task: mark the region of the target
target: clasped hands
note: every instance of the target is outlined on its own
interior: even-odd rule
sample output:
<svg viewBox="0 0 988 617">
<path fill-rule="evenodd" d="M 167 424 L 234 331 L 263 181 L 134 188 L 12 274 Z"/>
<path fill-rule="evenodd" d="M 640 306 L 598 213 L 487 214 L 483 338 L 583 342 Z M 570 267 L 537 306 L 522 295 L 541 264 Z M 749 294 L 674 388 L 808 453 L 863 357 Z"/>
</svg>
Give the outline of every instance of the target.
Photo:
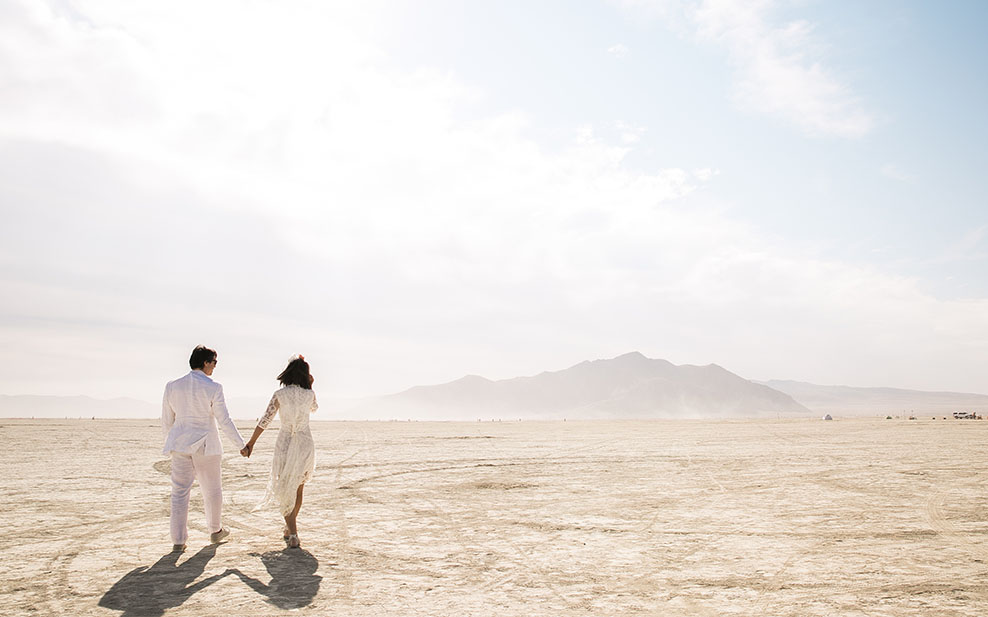
<svg viewBox="0 0 988 617">
<path fill-rule="evenodd" d="M 239 451 L 242 456 L 249 458 L 252 452 L 253 444 L 248 443 Z"/>
</svg>

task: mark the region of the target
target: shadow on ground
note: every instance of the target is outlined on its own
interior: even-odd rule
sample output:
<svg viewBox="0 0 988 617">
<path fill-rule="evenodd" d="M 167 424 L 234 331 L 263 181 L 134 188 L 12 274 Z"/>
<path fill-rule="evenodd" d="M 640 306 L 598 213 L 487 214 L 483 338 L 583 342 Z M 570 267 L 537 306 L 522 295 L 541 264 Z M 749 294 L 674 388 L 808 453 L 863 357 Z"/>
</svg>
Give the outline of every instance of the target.
<svg viewBox="0 0 988 617">
<path fill-rule="evenodd" d="M 305 550 L 287 548 L 281 551 L 272 551 L 259 555 L 272 580 L 266 584 L 235 569 L 227 571 L 236 575 L 253 590 L 266 597 L 266 601 L 281 609 L 297 609 L 309 605 L 318 593 L 322 577 L 315 574 L 319 564 L 312 554 Z M 257 556 L 256 552 L 251 555 Z"/>
<path fill-rule="evenodd" d="M 113 585 L 98 602 L 101 607 L 124 611 L 122 617 L 159 617 L 168 609 L 180 606 L 194 594 L 232 572 L 228 571 L 193 583 L 204 571 L 206 565 L 215 555 L 218 545 L 214 544 L 205 547 L 181 564 L 176 563 L 183 553 L 172 552 L 163 556 L 150 567 L 142 566 L 131 571 Z"/>
</svg>

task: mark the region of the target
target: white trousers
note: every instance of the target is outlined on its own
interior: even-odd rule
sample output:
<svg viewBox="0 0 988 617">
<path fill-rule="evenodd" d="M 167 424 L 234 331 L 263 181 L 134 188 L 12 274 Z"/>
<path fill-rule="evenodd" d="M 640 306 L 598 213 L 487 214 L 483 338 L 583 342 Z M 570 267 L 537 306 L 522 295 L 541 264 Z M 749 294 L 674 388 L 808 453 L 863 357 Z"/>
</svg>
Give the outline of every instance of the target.
<svg viewBox="0 0 988 617">
<path fill-rule="evenodd" d="M 172 485 L 170 525 L 173 544 L 185 544 L 188 536 L 187 524 L 190 493 L 194 480 L 198 479 L 203 498 L 207 527 L 210 534 L 221 530 L 222 498 L 221 473 L 221 455 L 187 454 L 172 452 L 171 467 L 171 475 Z"/>
</svg>

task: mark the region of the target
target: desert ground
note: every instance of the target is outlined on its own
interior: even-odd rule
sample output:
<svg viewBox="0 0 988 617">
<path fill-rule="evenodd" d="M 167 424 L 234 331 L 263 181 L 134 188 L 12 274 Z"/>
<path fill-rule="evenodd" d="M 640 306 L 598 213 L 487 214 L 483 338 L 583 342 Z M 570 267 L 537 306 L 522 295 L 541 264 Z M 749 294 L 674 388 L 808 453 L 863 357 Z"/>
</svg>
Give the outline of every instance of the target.
<svg viewBox="0 0 988 617">
<path fill-rule="evenodd" d="M 318 460 L 299 519 L 301 549 L 286 549 L 274 509 L 253 510 L 263 494 L 276 431 L 265 432 L 251 460 L 241 458 L 228 443 L 224 463 L 224 521 L 233 532 L 227 543 L 210 546 L 196 486 L 190 511 L 190 539 L 186 553 L 170 554 L 168 459 L 160 454 L 161 432 L 155 420 L 1 420 L 0 615 L 328 615 L 529 616 L 533 615 L 982 616 L 988 614 L 988 479 L 985 468 L 988 421 L 925 418 L 893 419 L 601 422 L 314 422 Z M 252 423 L 237 423 L 248 436 Z"/>
</svg>

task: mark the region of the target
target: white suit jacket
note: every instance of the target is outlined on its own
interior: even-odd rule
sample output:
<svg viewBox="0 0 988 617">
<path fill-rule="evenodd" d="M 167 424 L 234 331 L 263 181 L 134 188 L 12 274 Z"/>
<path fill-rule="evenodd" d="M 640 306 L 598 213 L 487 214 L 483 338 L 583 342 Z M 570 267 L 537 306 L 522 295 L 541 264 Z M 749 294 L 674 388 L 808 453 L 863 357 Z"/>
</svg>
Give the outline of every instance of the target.
<svg viewBox="0 0 988 617">
<path fill-rule="evenodd" d="M 205 455 L 220 455 L 223 451 L 217 428 L 217 422 L 231 441 L 241 450 L 246 443 L 230 418 L 225 402 L 222 387 L 198 368 L 185 376 L 166 384 L 162 406 L 162 427 L 165 435 L 164 454 L 175 452 L 192 454 L 205 444 Z"/>
</svg>

